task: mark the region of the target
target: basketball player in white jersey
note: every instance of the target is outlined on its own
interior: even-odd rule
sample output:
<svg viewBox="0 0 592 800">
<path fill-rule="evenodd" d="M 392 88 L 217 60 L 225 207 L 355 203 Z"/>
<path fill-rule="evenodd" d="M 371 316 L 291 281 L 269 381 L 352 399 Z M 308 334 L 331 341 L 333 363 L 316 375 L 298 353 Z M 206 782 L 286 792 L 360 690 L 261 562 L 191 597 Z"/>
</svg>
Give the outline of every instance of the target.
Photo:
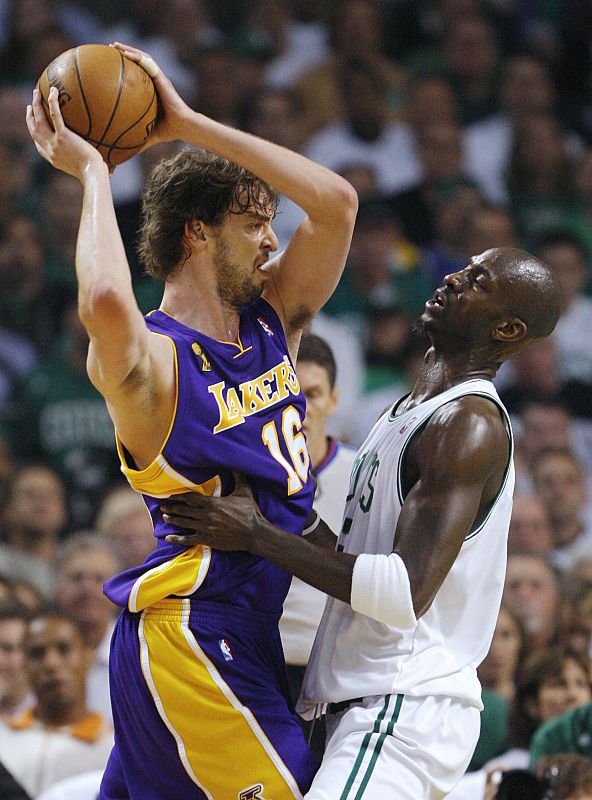
<svg viewBox="0 0 592 800">
<path fill-rule="evenodd" d="M 562 293 L 549 267 L 519 249 L 498 248 L 472 258 L 465 268 L 448 276 L 426 306 L 420 322 L 431 343 L 412 392 L 387 411 L 375 425 L 354 462 L 341 533 L 333 550 L 322 548 L 336 543 L 319 519 L 310 519 L 302 539 L 274 528 L 259 512 L 246 487 L 223 499 L 194 496 L 165 502 L 174 524 L 200 532 L 175 538 L 189 545 L 199 542 L 223 549 L 244 549 L 265 557 L 330 595 L 313 648 L 299 704 L 305 717 L 327 710 L 327 750 L 306 800 L 433 800 L 446 797 L 467 767 L 479 734 L 480 690 L 476 669 L 490 647 L 502 593 L 514 478 L 511 425 L 491 381 L 501 363 L 531 343 L 551 333 L 559 317 Z"/>
</svg>

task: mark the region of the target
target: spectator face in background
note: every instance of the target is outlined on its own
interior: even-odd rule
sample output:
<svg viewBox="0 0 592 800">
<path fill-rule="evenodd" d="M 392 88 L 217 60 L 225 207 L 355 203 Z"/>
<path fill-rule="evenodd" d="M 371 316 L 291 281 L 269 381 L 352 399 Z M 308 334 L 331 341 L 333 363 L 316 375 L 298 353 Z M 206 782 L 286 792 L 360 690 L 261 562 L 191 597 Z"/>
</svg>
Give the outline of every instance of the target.
<svg viewBox="0 0 592 800">
<path fill-rule="evenodd" d="M 336 411 L 338 403 L 338 390 L 331 384 L 327 370 L 321 365 L 311 361 L 304 361 L 298 360 L 296 370 L 300 387 L 306 398 L 306 415 L 302 426 L 304 430 L 311 453 L 322 452 L 323 456 L 326 451 L 326 424 L 329 417 Z M 317 466 L 313 459 L 313 467 Z"/>
<path fill-rule="evenodd" d="M 589 670 L 585 669 L 581 659 L 566 656 L 563 660 L 560 671 L 550 674 L 541 682 L 536 700 L 536 714 L 543 723 L 567 711 L 588 703 L 592 698 Z"/>
<path fill-rule="evenodd" d="M 113 606 L 102 590 L 104 582 L 119 571 L 119 565 L 115 556 L 109 547 L 99 539 L 94 543 L 82 544 L 58 562 L 55 589 L 55 600 L 61 609 L 78 623 L 87 643 L 93 647 L 98 646 L 113 615 Z M 74 548 L 74 539 L 70 544 Z"/>
<path fill-rule="evenodd" d="M 506 67 L 502 87 L 502 106 L 507 114 L 512 117 L 523 116 L 551 111 L 555 104 L 555 91 L 547 69 L 542 61 L 529 56 L 516 56 L 508 60 Z"/>
<path fill-rule="evenodd" d="M 402 238 L 401 226 L 394 214 L 388 207 L 377 204 L 374 210 L 363 211 L 359 216 L 353 235 L 348 264 L 352 270 L 352 274 L 356 287 L 369 292 L 390 281 L 390 270 L 395 246 Z"/>
<path fill-rule="evenodd" d="M 126 486 L 122 486 L 108 494 L 102 504 L 97 517 L 96 524 L 97 532 L 109 542 L 119 559 L 122 568 L 126 569 L 141 564 L 150 552 L 154 549 L 155 541 L 153 534 L 153 527 L 150 515 L 140 495 Z"/>
<path fill-rule="evenodd" d="M 543 501 L 546 507 L 554 527 L 578 522 L 581 518 L 584 505 L 587 499 L 585 477 L 581 467 L 570 451 L 556 451 L 540 454 L 533 467 L 532 473 L 536 491 Z"/>
<path fill-rule="evenodd" d="M 27 624 L 24 614 L 14 614 L 14 616 L 8 616 L 8 611 L 3 611 L 0 602 L 0 717 L 6 713 L 10 714 L 28 694 L 29 686 L 25 670 L 25 660 L 23 650 L 23 645 Z"/>
<path fill-rule="evenodd" d="M 501 606 L 490 649 L 486 657 L 479 667 L 478 673 L 481 683 L 488 688 L 511 699 L 514 691 L 514 679 L 525 645 L 525 631 L 519 617 L 506 602 Z"/>
<path fill-rule="evenodd" d="M 520 612 L 529 635 L 541 642 L 547 642 L 554 633 L 557 622 L 556 618 L 559 602 L 559 595 L 557 579 L 553 570 L 542 557 L 524 553 L 520 554 L 514 553 L 509 556 L 504 591 L 504 597 Z"/>
<path fill-rule="evenodd" d="M 553 785 L 555 800 L 592 800 L 592 761 L 585 756 L 569 753 L 557 753 L 538 760 L 536 767 L 537 775 L 542 778 L 550 770 L 555 773 Z"/>
<path fill-rule="evenodd" d="M 446 61 L 451 72 L 455 79 L 467 83 L 492 79 L 497 61 L 497 48 L 493 29 L 485 19 L 475 15 L 456 20 L 451 24 L 444 44 Z"/>
<path fill-rule="evenodd" d="M 568 309 L 576 296 L 583 290 L 587 277 L 587 262 L 585 253 L 582 248 L 575 242 L 564 241 L 542 246 L 539 250 L 539 257 L 551 268 L 558 279 L 563 293 L 564 309 Z"/>
<path fill-rule="evenodd" d="M 370 54 L 381 53 L 383 48 L 382 35 L 383 29 L 378 4 L 372 0 L 345 0 L 335 18 L 335 22 L 332 34 L 332 46 L 345 61 L 367 61 Z"/>
<path fill-rule="evenodd" d="M 365 142 L 372 142 L 379 138 L 387 119 L 386 92 L 386 85 L 378 72 L 369 67 L 361 65 L 355 67 L 347 66 L 342 73 L 342 99 L 347 119 L 356 136 Z"/>
<path fill-rule="evenodd" d="M 520 414 L 522 425 L 522 433 L 520 439 L 522 448 L 528 460 L 532 461 L 538 453 L 546 449 L 555 447 L 564 448 L 569 448 L 571 439 L 571 418 L 567 410 L 559 405 L 540 403 L 529 403 Z M 538 342 L 529 349 L 534 349 Z M 517 357 L 512 360 L 515 362 Z"/>
<path fill-rule="evenodd" d="M 529 197 L 535 194 L 570 198 L 575 190 L 573 181 L 572 162 L 567 150 L 565 137 L 557 118 L 551 114 L 537 114 L 524 119 L 516 127 L 514 144 L 508 176 L 511 189 L 519 197 Z"/>
<path fill-rule="evenodd" d="M 512 218 L 506 211 L 500 208 L 480 207 L 469 217 L 467 225 L 466 243 L 467 253 L 480 253 L 492 247 L 507 247 L 514 248 L 518 246 L 517 236 Z"/>
<path fill-rule="evenodd" d="M 561 384 L 558 368 L 556 347 L 552 336 L 542 340 L 535 342 L 529 349 L 527 358 L 524 351 L 518 353 L 512 361 L 512 370 L 516 383 L 535 394 L 546 395 L 559 389 Z"/>
<path fill-rule="evenodd" d="M 301 116 L 296 96 L 287 90 L 280 90 L 264 89 L 255 96 L 249 106 L 249 112 L 245 127 L 250 132 L 260 137 L 297 151 L 301 148 L 303 138 L 303 134 L 300 123 Z"/>
<path fill-rule="evenodd" d="M 243 88 L 241 81 L 237 79 L 229 80 L 228 75 L 240 76 L 240 69 L 236 58 L 233 53 L 223 47 L 216 46 L 205 48 L 201 51 L 197 60 L 197 74 L 198 94 L 197 105 L 207 116 L 227 124 L 237 124 Z"/>
<path fill-rule="evenodd" d="M 19 532 L 23 532 L 33 539 L 32 543 L 38 546 L 40 537 L 48 537 L 53 540 L 67 523 L 67 512 L 64 485 L 56 472 L 44 466 L 29 466 L 21 469 L 14 478 L 4 520 L 7 528 Z"/>
<path fill-rule="evenodd" d="M 427 179 L 436 182 L 451 180 L 459 177 L 463 174 L 464 158 L 460 129 L 456 125 L 449 123 L 440 123 L 422 131 L 417 140 L 420 159 Z"/>
<path fill-rule="evenodd" d="M 449 82 L 438 76 L 418 77 L 411 86 L 409 100 L 407 118 L 410 125 L 419 133 L 437 124 L 452 125 L 456 124 L 456 104 L 454 92 Z"/>
<path fill-rule="evenodd" d="M 547 647 L 534 650 L 519 669 L 516 680 L 516 697 L 510 712 L 510 727 L 512 739 L 516 746 L 528 748 L 532 735 L 539 726 L 560 714 L 588 703 L 592 697 L 589 659 L 563 647 Z"/>
<path fill-rule="evenodd" d="M 467 221 L 480 206 L 481 198 L 478 189 L 467 184 L 461 184 L 441 198 L 436 207 L 436 219 L 437 241 L 438 246 L 461 257 L 473 255 L 475 251 L 469 250 L 467 243 Z"/>
<path fill-rule="evenodd" d="M 39 234 L 35 222 L 30 218 L 23 216 L 15 216 L 7 222 L 0 244 L 0 282 L 2 294 L 6 297 L 25 299 L 29 299 L 38 295 L 44 287 L 44 257 Z"/>
<path fill-rule="evenodd" d="M 545 504 L 540 498 L 531 495 L 521 494 L 514 497 L 508 540 L 508 552 L 529 552 L 540 555 L 546 556 L 553 547 L 553 536 L 550 521 Z"/>
<path fill-rule="evenodd" d="M 76 721 L 84 715 L 85 709 L 86 674 L 90 664 L 90 652 L 84 644 L 81 633 L 73 622 L 59 616 L 37 617 L 30 622 L 24 642 L 24 648 L 27 672 L 31 687 L 37 699 L 37 716 L 45 723 L 65 724 Z"/>
</svg>

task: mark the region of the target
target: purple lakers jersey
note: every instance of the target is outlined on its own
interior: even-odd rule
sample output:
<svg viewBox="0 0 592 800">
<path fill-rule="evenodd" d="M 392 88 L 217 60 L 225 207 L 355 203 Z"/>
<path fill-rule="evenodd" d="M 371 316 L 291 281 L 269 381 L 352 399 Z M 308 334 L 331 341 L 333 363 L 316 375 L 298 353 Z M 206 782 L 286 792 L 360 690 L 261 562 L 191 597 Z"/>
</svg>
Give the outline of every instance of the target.
<svg viewBox="0 0 592 800">
<path fill-rule="evenodd" d="M 114 603 L 138 612 L 168 596 L 190 597 L 279 614 L 290 583 L 290 574 L 265 560 L 244 552 L 222 552 L 200 545 L 185 549 L 163 539 L 177 530 L 161 518 L 160 502 L 168 496 L 192 490 L 207 495 L 225 495 L 233 489 L 233 470 L 244 475 L 263 514 L 280 529 L 299 535 L 312 505 L 313 485 L 309 470 L 309 458 L 301 426 L 306 406 L 288 351 L 281 323 L 273 308 L 261 298 L 241 309 L 239 344 L 216 341 L 157 310 L 145 318 L 152 334 L 168 336 L 174 347 L 177 391 L 175 414 L 161 451 L 145 470 L 136 470 L 121 442 L 117 441 L 122 470 L 133 488 L 142 494 L 152 517 L 157 546 L 142 565 L 123 572 L 106 583 L 105 592 Z"/>
</svg>

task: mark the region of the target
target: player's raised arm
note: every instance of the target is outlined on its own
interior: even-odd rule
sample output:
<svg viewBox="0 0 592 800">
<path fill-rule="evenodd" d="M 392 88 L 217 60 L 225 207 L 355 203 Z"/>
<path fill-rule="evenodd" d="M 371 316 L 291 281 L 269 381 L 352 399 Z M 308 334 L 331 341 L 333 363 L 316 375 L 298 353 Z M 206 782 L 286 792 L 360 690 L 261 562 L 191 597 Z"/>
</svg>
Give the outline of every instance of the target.
<svg viewBox="0 0 592 800">
<path fill-rule="evenodd" d="M 89 374 L 96 386 L 108 399 L 146 355 L 148 346 L 148 333 L 133 292 L 130 271 L 116 219 L 110 187 L 108 169 L 97 149 L 65 127 L 59 107 L 57 90 L 53 87 L 49 94 L 48 104 L 54 130 L 50 127 L 43 109 L 40 92 L 35 90 L 32 103 L 27 110 L 27 124 L 38 151 L 50 164 L 78 179 L 83 186 L 83 201 L 76 255 L 79 315 L 90 336 Z"/>
<path fill-rule="evenodd" d="M 307 215 L 283 254 L 270 263 L 275 278 L 265 288 L 264 296 L 272 303 L 282 318 L 288 335 L 301 329 L 308 319 L 322 307 L 334 290 L 342 273 L 349 248 L 357 209 L 357 194 L 351 185 L 337 174 L 295 152 L 247 133 L 228 127 L 190 109 L 179 98 L 168 79 L 148 55 L 132 47 L 116 43 L 116 47 L 146 68 L 153 78 L 158 91 L 163 117 L 151 139 L 151 143 L 165 139 L 177 138 L 220 155 L 250 171 L 303 208 Z"/>
</svg>

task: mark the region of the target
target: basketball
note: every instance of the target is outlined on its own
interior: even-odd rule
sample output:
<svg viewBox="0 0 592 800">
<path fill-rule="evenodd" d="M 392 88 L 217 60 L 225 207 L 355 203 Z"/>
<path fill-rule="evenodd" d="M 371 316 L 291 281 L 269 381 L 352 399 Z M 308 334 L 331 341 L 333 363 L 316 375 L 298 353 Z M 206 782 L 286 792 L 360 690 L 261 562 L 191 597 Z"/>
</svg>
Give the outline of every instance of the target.
<svg viewBox="0 0 592 800">
<path fill-rule="evenodd" d="M 51 124 L 48 102 L 49 89 L 55 86 L 58 91 L 58 100 L 65 125 L 97 148 L 110 168 L 122 163 L 137 153 L 147 141 L 155 124 L 158 108 L 156 91 L 152 79 L 145 70 L 136 63 L 126 58 L 117 49 L 105 45 L 89 44 L 72 48 L 54 59 L 44 71 L 38 82 L 46 114 Z"/>
</svg>

